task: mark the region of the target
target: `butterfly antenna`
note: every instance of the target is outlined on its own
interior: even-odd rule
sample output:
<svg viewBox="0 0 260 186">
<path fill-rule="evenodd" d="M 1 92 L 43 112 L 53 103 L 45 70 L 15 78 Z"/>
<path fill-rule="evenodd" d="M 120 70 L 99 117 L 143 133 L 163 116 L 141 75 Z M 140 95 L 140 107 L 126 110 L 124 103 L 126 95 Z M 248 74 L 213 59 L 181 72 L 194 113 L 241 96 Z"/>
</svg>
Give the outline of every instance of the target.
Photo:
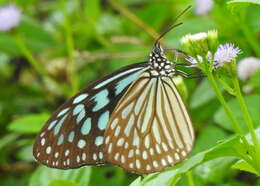
<svg viewBox="0 0 260 186">
<path fill-rule="evenodd" d="M 180 26 L 180 25 L 184 23 L 181 23 L 175 24 L 179 18 L 189 10 L 192 6 L 191 5 L 189 6 L 178 15 L 173 21 L 173 25 L 171 26 L 160 35 L 159 38 L 156 39 L 155 44 L 157 44 L 164 35 L 168 33 L 168 32 L 176 27 Z"/>
</svg>

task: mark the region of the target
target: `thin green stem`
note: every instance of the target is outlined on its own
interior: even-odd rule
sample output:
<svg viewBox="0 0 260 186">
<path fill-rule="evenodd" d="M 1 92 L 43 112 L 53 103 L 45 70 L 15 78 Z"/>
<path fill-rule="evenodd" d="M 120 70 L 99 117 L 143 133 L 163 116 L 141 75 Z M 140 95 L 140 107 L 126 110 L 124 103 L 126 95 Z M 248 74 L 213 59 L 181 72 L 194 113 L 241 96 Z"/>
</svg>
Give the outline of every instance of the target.
<svg viewBox="0 0 260 186">
<path fill-rule="evenodd" d="M 241 11 L 239 17 L 239 21 L 240 19 L 239 24 L 241 29 L 248 43 L 253 50 L 257 56 L 259 59 L 260 57 L 260 48 L 258 43 L 252 31 L 248 26 L 247 21 L 245 19 L 245 12 L 243 11 Z"/>
<path fill-rule="evenodd" d="M 38 61 L 33 55 L 29 49 L 26 45 L 21 37 L 18 33 L 14 33 L 14 37 L 16 44 L 19 48 L 25 57 L 32 67 L 43 79 L 47 80 L 57 87 L 59 87 L 64 92 L 66 92 L 66 87 L 63 86 L 58 84 L 53 78 L 51 78 Z"/>
<path fill-rule="evenodd" d="M 221 103 L 232 124 L 237 134 L 239 135 L 243 142 L 246 147 L 249 147 L 248 141 L 247 140 L 243 134 L 243 132 L 239 124 L 233 114 L 230 108 L 226 102 L 224 98 L 219 89 L 215 79 L 212 73 L 213 72 L 208 71 L 207 73 L 206 71 L 209 80 L 218 99 Z M 255 149 L 256 152 L 251 152 L 249 148 L 249 152 L 248 152 L 252 158 L 252 161 L 248 158 L 245 156 L 243 156 L 243 159 L 253 166 L 258 172 L 260 169 L 260 165 L 259 158 L 256 156 L 260 154 L 260 151 L 257 145 Z M 242 97 L 241 93 L 240 91 L 240 96 Z M 255 134 L 253 130 L 253 136 Z M 239 83 L 238 86 L 239 88 Z M 239 99 L 241 99 L 240 97 Z"/>
<path fill-rule="evenodd" d="M 195 186 L 194 180 L 193 177 L 192 171 L 188 171 L 186 174 L 188 179 L 188 185 L 191 186 Z"/>
<path fill-rule="evenodd" d="M 243 134 L 243 132 L 239 124 L 233 114 L 227 103 L 224 98 L 220 90 L 212 73 L 213 72 L 209 72 L 211 71 L 207 72 L 207 75 L 210 82 L 216 95 L 218 99 L 222 105 L 232 124 L 234 129 L 235 129 L 236 133 L 240 135 L 241 138 L 245 144 L 249 144 L 248 143 Z"/>
<path fill-rule="evenodd" d="M 70 81 L 72 90 L 71 93 L 73 96 L 78 90 L 78 78 L 76 72 L 76 66 L 74 56 L 73 54 L 74 50 L 74 40 L 70 21 L 66 11 L 65 4 L 66 3 L 62 0 L 61 1 L 63 9 L 63 14 L 65 18 L 64 25 L 65 34 L 66 46 L 68 58 L 68 74 Z"/>
<path fill-rule="evenodd" d="M 254 37 L 252 33 L 248 27 L 245 23 L 241 23 L 241 28 L 244 34 L 246 39 L 248 42 L 248 43 L 253 50 L 255 54 L 256 54 L 259 59 L 260 57 L 260 48 L 255 37 Z"/>
<path fill-rule="evenodd" d="M 16 44 L 20 49 L 23 54 L 31 65 L 35 70 L 38 73 L 43 77 L 46 77 L 47 75 L 47 74 L 42 67 L 35 58 L 31 52 L 27 47 L 23 40 L 20 36 L 19 34 L 15 34 L 14 36 Z"/>
<path fill-rule="evenodd" d="M 241 92 L 238 80 L 235 76 L 232 76 L 233 86 L 234 84 L 234 89 L 236 93 L 236 98 L 237 98 L 241 108 L 244 119 L 245 120 L 251 136 L 253 143 L 257 148 L 259 144 L 258 144 L 256 136 L 254 129 L 254 125 L 251 117 L 248 110 L 245 102 Z"/>
<path fill-rule="evenodd" d="M 134 14 L 131 12 L 126 8 L 114 0 L 108 0 L 108 1 L 113 8 L 114 8 L 134 23 L 143 29 L 151 36 L 155 39 L 156 39 L 161 35 L 159 34 L 155 31 L 155 30 L 140 19 Z"/>
</svg>

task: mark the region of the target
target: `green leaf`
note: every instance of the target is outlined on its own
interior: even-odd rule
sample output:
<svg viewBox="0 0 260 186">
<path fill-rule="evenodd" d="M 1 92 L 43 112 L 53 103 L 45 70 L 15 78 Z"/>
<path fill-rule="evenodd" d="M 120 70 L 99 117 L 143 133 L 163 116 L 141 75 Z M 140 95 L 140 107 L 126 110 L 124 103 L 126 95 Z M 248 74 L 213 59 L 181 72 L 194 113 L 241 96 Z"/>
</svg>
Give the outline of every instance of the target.
<svg viewBox="0 0 260 186">
<path fill-rule="evenodd" d="M 66 180 L 56 180 L 52 181 L 49 185 L 50 186 L 79 186 L 79 185 L 70 181 Z"/>
<path fill-rule="evenodd" d="M 260 14 L 260 6 L 249 6 L 247 10 L 247 21 L 250 28 L 253 32 L 257 34 L 260 30 L 260 24 L 259 20 Z M 252 78 L 251 76 L 250 80 Z"/>
<path fill-rule="evenodd" d="M 244 146 L 241 142 L 239 136 L 235 136 L 227 140 L 208 150 L 199 153 L 193 156 L 187 160 L 173 167 L 168 169 L 164 172 L 151 174 L 144 178 L 140 185 L 144 186 L 153 185 L 175 185 L 178 181 L 181 175 L 182 175 L 189 171 L 193 168 L 203 163 L 217 158 L 231 156 L 236 157 L 240 157 L 239 155 L 242 151 L 246 151 Z M 260 132 L 260 128 L 259 127 L 256 131 L 256 132 Z"/>
<path fill-rule="evenodd" d="M 196 89 L 194 93 L 192 94 L 191 98 L 190 107 L 194 109 L 195 108 L 197 108 L 202 105 L 215 98 L 215 95 L 208 80 L 206 79 L 204 79 L 199 85 Z"/>
<path fill-rule="evenodd" d="M 132 182 L 129 186 L 139 186 L 141 182 L 141 176 L 139 176 L 136 180 Z"/>
<path fill-rule="evenodd" d="M 43 26 L 35 20 L 32 18 L 28 17 L 24 17 L 23 20 L 22 24 L 17 28 L 20 35 L 23 37 L 24 41 L 30 50 L 37 52 L 39 52 L 50 47 L 54 47 L 55 43 L 53 38 L 51 34 L 45 30 Z"/>
<path fill-rule="evenodd" d="M 260 96 L 258 95 L 255 95 L 251 96 L 245 96 L 245 101 L 250 113 L 254 123 L 256 125 L 255 127 L 259 126 L 260 124 L 260 114 L 259 116 L 260 110 L 259 104 L 260 102 Z M 221 126 L 228 130 L 233 131 L 233 129 L 228 116 L 227 116 L 225 111 L 224 111 L 223 107 L 219 107 L 221 108 L 215 113 L 214 117 L 214 121 Z M 235 99 L 231 99 L 228 103 L 236 118 L 239 122 L 240 123 L 242 128 L 244 132 L 248 131 L 246 124 L 243 118 L 243 115 L 240 108 L 238 101 Z"/>
<path fill-rule="evenodd" d="M 226 170 L 233 163 L 236 158 L 232 157 L 223 157 L 215 159 L 214 159 L 204 163 L 195 168 L 194 173 L 195 174 L 199 177 L 206 182 L 214 183 L 216 184 L 221 183 L 221 180 L 223 180 L 227 174 L 227 171 L 223 171 Z M 193 151 L 194 154 L 201 152 L 205 150 L 213 147 L 218 144 L 221 140 L 227 139 L 228 135 L 224 130 L 218 127 L 211 125 L 209 125 L 200 130 L 200 133 L 197 138 L 196 141 L 195 147 Z M 218 172 L 218 174 L 215 173 Z"/>
<path fill-rule="evenodd" d="M 228 2 L 227 3 L 227 4 L 232 5 L 239 5 L 245 3 L 255 4 L 260 5 L 260 0 L 232 0 Z"/>
<path fill-rule="evenodd" d="M 34 160 L 33 153 L 32 155 L 33 148 L 31 144 L 29 145 L 27 145 L 23 147 L 18 151 L 16 155 L 18 159 L 25 161 L 32 161 Z"/>
<path fill-rule="evenodd" d="M 227 6 L 230 10 L 232 12 L 236 14 L 237 15 L 241 14 L 241 12 L 246 11 L 250 4 L 251 5 L 260 5 L 260 0 L 234 0 L 227 2 Z"/>
<path fill-rule="evenodd" d="M 195 154 L 199 152 L 201 152 L 205 150 L 213 147 L 218 144 L 218 142 L 222 140 L 227 139 L 228 135 L 224 130 L 218 127 L 212 125 L 208 125 L 210 126 L 202 127 L 204 128 L 200 130 L 200 133 L 197 138 L 195 143 L 195 147 L 193 151 L 193 154 Z"/>
<path fill-rule="evenodd" d="M 20 52 L 17 47 L 14 39 L 9 33 L 0 32 L 0 51 L 6 53 L 13 55 L 17 55 L 21 53 Z"/>
<path fill-rule="evenodd" d="M 69 170 L 63 170 L 53 169 L 42 166 L 41 166 L 37 168 L 37 169 L 32 175 L 31 179 L 30 180 L 29 186 L 36 186 L 34 185 L 41 186 L 59 186 L 63 185 L 68 186 L 87 186 L 89 183 L 91 172 L 91 167 L 85 167 L 77 169 Z"/>
<path fill-rule="evenodd" d="M 125 185 L 130 185 L 126 183 L 125 184 L 126 173 L 127 172 L 122 169 L 114 166 L 103 166 L 102 168 L 98 167 L 93 167 L 92 169 L 93 173 L 89 184 L 92 186 L 93 185 L 102 185 L 105 183 L 106 186 Z"/>
<path fill-rule="evenodd" d="M 233 168 L 249 172 L 257 175 L 258 174 L 256 170 L 249 164 L 243 160 L 240 160 L 236 162 L 232 167 Z"/>
<path fill-rule="evenodd" d="M 15 132 L 25 134 L 31 134 L 39 132 L 39 131 L 48 119 L 50 115 L 47 113 L 42 113 L 38 114 L 29 114 L 21 117 L 13 121 L 9 124 L 8 129 Z"/>
<path fill-rule="evenodd" d="M 194 173 L 196 175 L 202 179 L 205 181 L 203 182 L 208 182 L 213 183 L 217 185 L 223 183 L 225 178 L 228 174 L 228 171 L 230 167 L 237 159 L 238 158 L 232 157 L 222 157 L 220 158 L 214 159 L 206 162 L 199 166 L 195 168 Z M 217 175 L 216 173 L 217 171 Z"/>
<path fill-rule="evenodd" d="M 7 135 L 0 138 L 0 150 L 8 144 L 11 143 L 16 140 L 19 136 L 20 135 L 13 133 L 9 133 L 11 134 L 7 134 Z"/>
</svg>

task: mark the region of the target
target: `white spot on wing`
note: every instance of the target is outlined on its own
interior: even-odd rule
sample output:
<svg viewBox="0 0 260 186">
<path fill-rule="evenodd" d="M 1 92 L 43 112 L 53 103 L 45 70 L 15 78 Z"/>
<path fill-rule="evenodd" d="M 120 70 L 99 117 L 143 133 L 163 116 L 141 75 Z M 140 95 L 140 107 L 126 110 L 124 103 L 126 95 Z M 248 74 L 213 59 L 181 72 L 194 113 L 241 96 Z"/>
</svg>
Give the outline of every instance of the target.
<svg viewBox="0 0 260 186">
<path fill-rule="evenodd" d="M 139 170 L 141 168 L 141 164 L 139 159 L 136 159 L 136 166 Z"/>
<path fill-rule="evenodd" d="M 48 146 L 46 149 L 46 153 L 49 154 L 50 154 L 52 149 L 51 146 Z"/>
<path fill-rule="evenodd" d="M 130 132 L 133 126 L 135 117 L 134 117 L 133 113 L 130 117 L 130 119 L 129 119 L 126 127 L 124 131 L 125 135 L 128 136 L 130 135 Z"/>
<path fill-rule="evenodd" d="M 124 138 L 120 138 L 117 142 L 117 146 L 122 146 L 124 142 Z"/>
<path fill-rule="evenodd" d="M 134 103 L 133 101 L 132 103 L 130 103 L 127 107 L 123 109 L 122 114 L 122 119 L 128 118 L 127 117 L 132 110 Z"/>
</svg>

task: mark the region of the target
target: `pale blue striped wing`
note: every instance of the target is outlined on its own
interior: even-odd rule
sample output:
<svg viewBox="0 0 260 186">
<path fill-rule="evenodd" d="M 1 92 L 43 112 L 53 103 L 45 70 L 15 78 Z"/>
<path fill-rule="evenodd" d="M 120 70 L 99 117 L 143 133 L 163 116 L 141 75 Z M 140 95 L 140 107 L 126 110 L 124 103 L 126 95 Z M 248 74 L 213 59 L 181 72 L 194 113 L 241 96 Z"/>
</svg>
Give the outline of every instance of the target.
<svg viewBox="0 0 260 186">
<path fill-rule="evenodd" d="M 194 140 L 194 133 L 191 121 L 185 106 L 171 78 L 166 76 L 153 76 L 152 71 L 148 71 L 141 74 L 130 86 L 118 103 L 112 114 L 105 133 L 105 147 L 104 151 L 108 162 L 119 166 L 129 171 L 141 174 L 145 174 L 160 171 L 181 161 L 191 152 Z"/>
</svg>

